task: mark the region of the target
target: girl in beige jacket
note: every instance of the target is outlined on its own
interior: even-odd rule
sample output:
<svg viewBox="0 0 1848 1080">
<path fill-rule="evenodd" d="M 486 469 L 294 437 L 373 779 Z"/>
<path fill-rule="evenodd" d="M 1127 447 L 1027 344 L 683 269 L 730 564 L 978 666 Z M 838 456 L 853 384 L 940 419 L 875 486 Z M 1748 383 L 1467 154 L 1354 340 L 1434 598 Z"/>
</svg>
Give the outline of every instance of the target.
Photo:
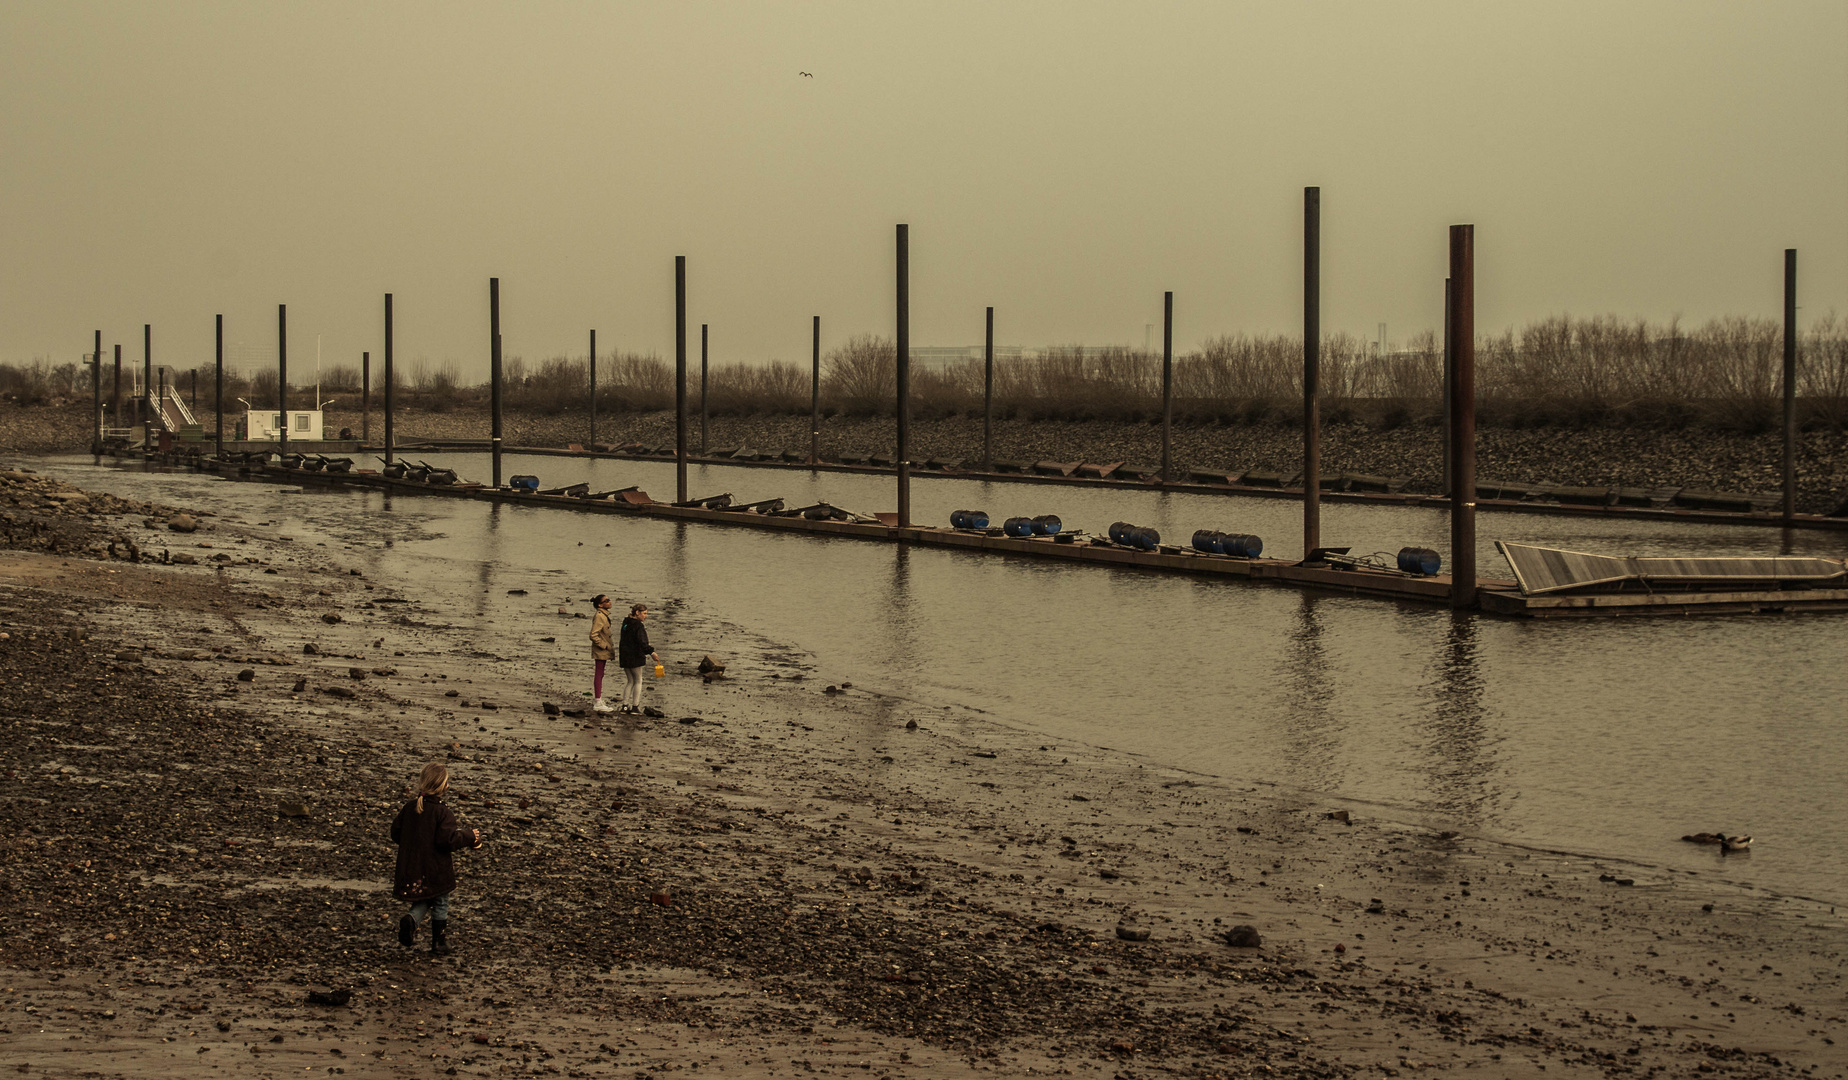
<svg viewBox="0 0 1848 1080">
<path fill-rule="evenodd" d="M 593 691 L 595 699 L 593 708 L 596 713 L 613 713 L 616 708 L 605 703 L 601 692 L 606 662 L 615 659 L 615 648 L 612 639 L 612 622 L 609 613 L 613 601 L 605 594 L 598 594 L 592 601 L 595 611 L 589 636 L 594 664 Z"/>
</svg>

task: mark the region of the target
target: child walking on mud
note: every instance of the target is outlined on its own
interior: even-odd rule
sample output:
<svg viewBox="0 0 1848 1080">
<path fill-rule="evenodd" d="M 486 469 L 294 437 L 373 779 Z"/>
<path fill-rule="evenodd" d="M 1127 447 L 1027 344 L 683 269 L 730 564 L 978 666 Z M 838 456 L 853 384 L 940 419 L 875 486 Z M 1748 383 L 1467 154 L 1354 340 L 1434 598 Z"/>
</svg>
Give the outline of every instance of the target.
<svg viewBox="0 0 1848 1080">
<path fill-rule="evenodd" d="M 451 852 L 463 849 L 478 849 L 481 845 L 479 829 L 462 830 L 452 809 L 442 800 L 451 782 L 446 765 L 434 761 L 423 768 L 416 797 L 406 802 L 392 825 L 390 835 L 398 847 L 393 896 L 413 903 L 399 923 L 398 940 L 402 946 L 413 946 L 417 927 L 427 918 L 431 919 L 431 955 L 444 956 L 452 953 L 447 938 L 449 896 L 457 882 Z"/>
</svg>

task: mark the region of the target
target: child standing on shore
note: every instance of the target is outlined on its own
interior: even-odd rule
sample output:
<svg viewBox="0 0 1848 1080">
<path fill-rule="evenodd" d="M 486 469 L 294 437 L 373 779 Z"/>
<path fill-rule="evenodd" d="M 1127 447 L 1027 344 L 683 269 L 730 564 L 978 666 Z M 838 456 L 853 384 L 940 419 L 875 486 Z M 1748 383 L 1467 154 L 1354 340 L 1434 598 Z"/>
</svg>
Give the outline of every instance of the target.
<svg viewBox="0 0 1848 1080">
<path fill-rule="evenodd" d="M 441 956 L 452 953 L 447 941 L 448 899 L 457 882 L 451 852 L 481 847 L 479 829 L 463 830 L 443 798 L 451 782 L 446 765 L 432 761 L 422 770 L 416 798 L 406 802 L 391 827 L 391 840 L 399 846 L 394 883 L 394 897 L 413 902 L 409 912 L 401 918 L 397 935 L 401 946 L 413 946 L 417 927 L 428 917 L 432 919 L 431 954 Z"/>
<path fill-rule="evenodd" d="M 658 666 L 661 660 L 650 643 L 644 624 L 649 614 L 647 604 L 634 604 L 630 614 L 621 624 L 619 640 L 619 661 L 625 680 L 622 709 L 625 713 L 641 713 L 640 699 L 643 664 L 651 658 Z"/>
<path fill-rule="evenodd" d="M 609 612 L 612 606 L 612 599 L 604 594 L 599 594 L 592 600 L 594 613 L 590 637 L 594 667 L 593 681 L 594 711 L 598 713 L 612 713 L 616 711 L 614 707 L 606 703 L 601 692 L 606 663 L 616 658 L 611 632 L 611 619 Z"/>
</svg>

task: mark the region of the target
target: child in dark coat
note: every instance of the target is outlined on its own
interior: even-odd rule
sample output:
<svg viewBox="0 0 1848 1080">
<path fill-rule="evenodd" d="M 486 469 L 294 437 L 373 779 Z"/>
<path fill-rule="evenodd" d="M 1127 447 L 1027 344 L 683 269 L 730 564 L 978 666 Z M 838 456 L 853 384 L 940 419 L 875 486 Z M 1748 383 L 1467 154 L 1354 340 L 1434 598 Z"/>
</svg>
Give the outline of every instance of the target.
<svg viewBox="0 0 1848 1080">
<path fill-rule="evenodd" d="M 398 934 L 400 944 L 408 947 L 414 943 L 416 928 L 427 916 L 432 918 L 431 954 L 448 955 L 451 951 L 446 937 L 449 895 L 457 885 L 451 852 L 481 847 L 479 830 L 462 830 L 453 811 L 442 801 L 450 780 L 446 765 L 434 761 L 423 768 L 417 797 L 404 805 L 390 829 L 391 840 L 399 845 L 394 882 L 394 897 L 413 902 L 409 912 L 400 919 Z"/>
</svg>

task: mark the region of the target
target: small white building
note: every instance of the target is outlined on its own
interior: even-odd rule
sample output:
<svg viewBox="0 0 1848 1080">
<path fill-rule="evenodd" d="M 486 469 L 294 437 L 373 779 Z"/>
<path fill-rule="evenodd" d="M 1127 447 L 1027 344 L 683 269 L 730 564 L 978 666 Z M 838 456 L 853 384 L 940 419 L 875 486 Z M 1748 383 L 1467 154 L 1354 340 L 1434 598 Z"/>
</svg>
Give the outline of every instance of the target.
<svg viewBox="0 0 1848 1080">
<path fill-rule="evenodd" d="M 318 410 L 289 410 L 288 415 L 288 431 L 287 436 L 290 441 L 323 441 L 323 411 Z M 258 410 L 252 409 L 247 412 L 246 439 L 250 441 L 280 441 L 282 437 L 282 414 L 276 411 Z"/>
</svg>

